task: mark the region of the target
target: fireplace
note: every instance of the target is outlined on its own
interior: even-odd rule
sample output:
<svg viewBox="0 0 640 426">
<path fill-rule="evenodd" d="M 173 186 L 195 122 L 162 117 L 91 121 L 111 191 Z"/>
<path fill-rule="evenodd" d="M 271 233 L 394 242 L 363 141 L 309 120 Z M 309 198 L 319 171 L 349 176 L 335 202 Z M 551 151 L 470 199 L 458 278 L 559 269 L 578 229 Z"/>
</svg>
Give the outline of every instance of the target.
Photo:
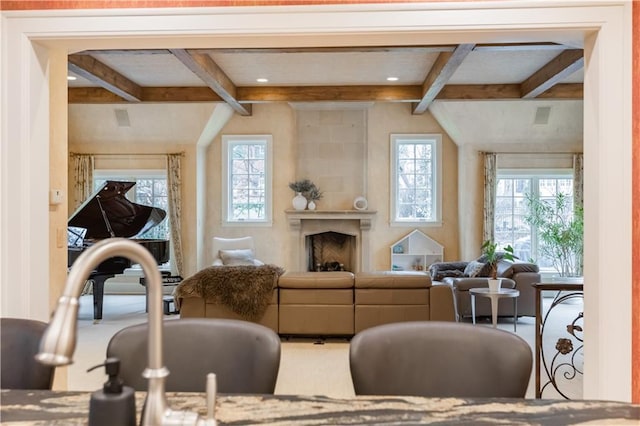
<svg viewBox="0 0 640 426">
<path fill-rule="evenodd" d="M 376 211 L 337 210 L 331 211 L 287 210 L 287 216 L 292 234 L 293 259 L 292 264 L 297 265 L 298 271 L 322 271 L 343 270 L 353 272 L 370 271 L 370 262 L 369 231 L 371 227 L 371 220 L 375 215 Z"/>
<path fill-rule="evenodd" d="M 308 259 L 307 264 L 307 271 L 314 271 L 318 272 L 329 271 L 355 271 L 356 259 L 355 253 L 357 248 L 356 241 L 356 236 L 332 231 L 309 235 L 305 236 L 305 245 Z"/>
</svg>

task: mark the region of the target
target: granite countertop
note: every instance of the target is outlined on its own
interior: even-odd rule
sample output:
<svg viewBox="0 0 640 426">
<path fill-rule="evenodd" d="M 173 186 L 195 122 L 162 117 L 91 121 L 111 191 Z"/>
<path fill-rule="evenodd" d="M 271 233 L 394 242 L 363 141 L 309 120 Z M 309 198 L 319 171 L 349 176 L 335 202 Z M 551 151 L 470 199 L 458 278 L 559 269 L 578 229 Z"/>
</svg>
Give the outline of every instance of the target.
<svg viewBox="0 0 640 426">
<path fill-rule="evenodd" d="M 402 424 L 493 425 L 498 424 L 521 425 L 567 425 L 571 424 L 612 425 L 638 425 L 640 420 L 640 406 L 626 403 L 601 401 L 520 399 L 481 399 L 435 398 L 383 396 L 340 399 L 316 396 L 256 395 L 218 395 L 216 402 L 216 418 L 219 425 L 253 425 L 276 424 L 312 425 L 329 424 Z M 25 390 L 1 390 L 0 395 L 0 420 L 3 425 L 87 425 L 90 392 L 29 391 Z M 205 413 L 205 395 L 200 393 L 166 393 L 171 409 L 197 411 L 204 417 Z M 136 392 L 137 412 L 139 416 L 145 396 L 145 392 Z"/>
</svg>

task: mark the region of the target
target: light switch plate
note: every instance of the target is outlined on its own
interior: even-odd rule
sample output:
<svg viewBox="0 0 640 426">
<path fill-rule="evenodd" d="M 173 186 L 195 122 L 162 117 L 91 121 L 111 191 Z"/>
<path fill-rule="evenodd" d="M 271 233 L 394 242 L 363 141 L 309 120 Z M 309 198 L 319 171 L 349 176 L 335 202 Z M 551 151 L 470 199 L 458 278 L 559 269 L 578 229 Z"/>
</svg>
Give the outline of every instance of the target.
<svg viewBox="0 0 640 426">
<path fill-rule="evenodd" d="M 50 204 L 53 205 L 58 205 L 62 203 L 63 201 L 63 191 L 59 189 L 51 189 L 50 192 Z"/>
</svg>

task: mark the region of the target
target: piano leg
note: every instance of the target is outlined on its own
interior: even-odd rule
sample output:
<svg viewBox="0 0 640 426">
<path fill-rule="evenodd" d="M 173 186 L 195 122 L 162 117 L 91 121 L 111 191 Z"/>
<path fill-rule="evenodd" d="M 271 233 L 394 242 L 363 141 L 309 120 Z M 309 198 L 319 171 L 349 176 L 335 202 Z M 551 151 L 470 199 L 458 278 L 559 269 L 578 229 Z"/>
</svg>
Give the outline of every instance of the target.
<svg viewBox="0 0 640 426">
<path fill-rule="evenodd" d="M 101 320 L 103 311 L 104 284 L 106 280 L 114 276 L 112 273 L 107 275 L 95 275 L 90 278 L 93 280 L 93 294 L 94 316 L 94 320 Z"/>
</svg>

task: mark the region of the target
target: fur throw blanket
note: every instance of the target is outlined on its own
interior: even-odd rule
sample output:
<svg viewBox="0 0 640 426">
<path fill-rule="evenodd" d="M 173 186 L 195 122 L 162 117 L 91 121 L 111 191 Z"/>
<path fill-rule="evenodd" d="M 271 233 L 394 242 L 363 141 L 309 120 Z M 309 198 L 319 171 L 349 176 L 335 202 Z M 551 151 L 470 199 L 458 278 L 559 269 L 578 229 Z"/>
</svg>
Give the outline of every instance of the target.
<svg viewBox="0 0 640 426">
<path fill-rule="evenodd" d="M 268 264 L 259 266 L 215 266 L 206 268 L 183 280 L 175 289 L 174 296 L 178 304 L 181 298 L 199 297 L 225 306 L 247 320 L 256 321 L 262 317 L 272 296 L 272 291 L 277 285 L 278 279 L 285 271 L 280 267 Z"/>
</svg>

